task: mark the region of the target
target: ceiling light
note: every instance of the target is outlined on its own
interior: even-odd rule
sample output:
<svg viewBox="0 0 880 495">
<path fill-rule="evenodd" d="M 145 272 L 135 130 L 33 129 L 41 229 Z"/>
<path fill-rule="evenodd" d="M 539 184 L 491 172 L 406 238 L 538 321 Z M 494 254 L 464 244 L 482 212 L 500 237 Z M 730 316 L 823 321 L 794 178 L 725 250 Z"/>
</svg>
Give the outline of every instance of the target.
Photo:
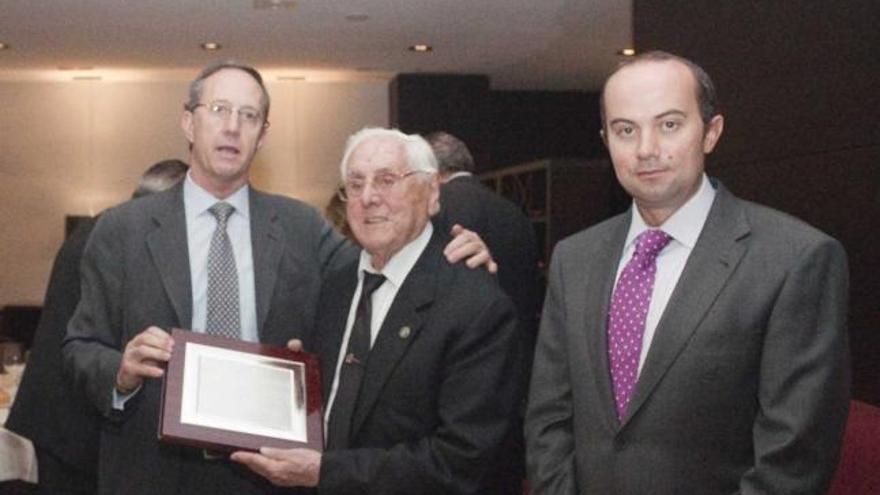
<svg viewBox="0 0 880 495">
<path fill-rule="evenodd" d="M 433 51 L 433 47 L 429 45 L 425 44 L 417 44 L 410 46 L 408 49 L 411 51 L 422 53 L 426 53 L 431 52 Z"/>
<path fill-rule="evenodd" d="M 292 10 L 296 7 L 297 3 L 295 0 L 253 0 L 253 6 L 255 10 Z"/>
<path fill-rule="evenodd" d="M 304 81 L 306 80 L 305 76 L 279 76 L 278 75 L 277 80 L 282 82 L 297 81 Z"/>
<path fill-rule="evenodd" d="M 91 66 L 75 66 L 73 65 L 69 66 L 63 65 L 56 68 L 60 71 L 90 71 L 95 68 Z"/>
<path fill-rule="evenodd" d="M 4 50 L 9 48 L 10 46 L 8 44 L 1 42 L 0 43 L 0 50 Z"/>
<path fill-rule="evenodd" d="M 621 55 L 629 57 L 634 56 L 636 53 L 635 49 L 631 48 L 626 48 L 619 51 L 618 54 Z"/>
<path fill-rule="evenodd" d="M 203 50 L 210 51 L 214 51 L 218 50 L 222 48 L 222 44 L 215 42 L 205 42 L 200 45 L 200 46 Z"/>
</svg>

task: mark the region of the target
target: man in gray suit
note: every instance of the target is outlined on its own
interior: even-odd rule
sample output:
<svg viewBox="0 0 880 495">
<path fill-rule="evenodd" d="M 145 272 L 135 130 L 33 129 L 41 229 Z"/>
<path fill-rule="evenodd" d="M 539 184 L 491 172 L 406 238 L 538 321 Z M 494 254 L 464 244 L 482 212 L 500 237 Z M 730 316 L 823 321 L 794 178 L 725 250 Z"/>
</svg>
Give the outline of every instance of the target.
<svg viewBox="0 0 880 495">
<path fill-rule="evenodd" d="M 167 331 L 173 326 L 281 346 L 311 328 L 323 275 L 327 267 L 353 259 L 357 253 L 309 206 L 292 199 L 259 192 L 248 185 L 250 164 L 265 138 L 268 127 L 269 97 L 259 73 L 250 66 L 228 61 L 206 67 L 192 83 L 180 125 L 190 145 L 190 172 L 182 183 L 166 192 L 128 202 L 103 213 L 86 247 L 81 267 L 82 298 L 69 324 L 63 350 L 65 364 L 75 382 L 106 419 L 102 427 L 98 475 L 99 493 L 113 494 L 266 493 L 273 489 L 266 481 L 242 467 L 195 449 L 160 444 L 156 439 L 163 367 L 175 346 Z"/>
<path fill-rule="evenodd" d="M 724 121 L 715 108 L 715 90 L 707 74 L 690 61 L 662 52 L 650 52 L 623 63 L 607 80 L 602 95 L 603 135 L 619 181 L 635 200 L 631 210 L 560 242 L 553 257 L 534 366 L 526 424 L 528 471 L 535 494 L 679 494 L 780 493 L 821 494 L 827 489 L 836 466 L 849 397 L 846 321 L 848 278 L 846 256 L 839 242 L 783 213 L 736 198 L 719 183 L 704 176 L 704 161 L 721 137 Z"/>
</svg>

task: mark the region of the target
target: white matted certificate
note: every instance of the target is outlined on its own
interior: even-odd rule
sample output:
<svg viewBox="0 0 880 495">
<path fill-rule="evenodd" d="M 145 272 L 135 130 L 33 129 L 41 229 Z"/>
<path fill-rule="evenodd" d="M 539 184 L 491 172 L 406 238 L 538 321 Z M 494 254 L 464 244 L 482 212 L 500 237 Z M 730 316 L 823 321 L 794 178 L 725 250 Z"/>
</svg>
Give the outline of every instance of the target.
<svg viewBox="0 0 880 495">
<path fill-rule="evenodd" d="M 262 445 L 285 448 L 305 446 L 318 450 L 322 449 L 320 383 L 316 356 L 306 353 L 174 329 L 175 348 L 165 378 L 159 436 L 162 441 L 187 444 L 214 450 L 258 450 Z"/>
</svg>

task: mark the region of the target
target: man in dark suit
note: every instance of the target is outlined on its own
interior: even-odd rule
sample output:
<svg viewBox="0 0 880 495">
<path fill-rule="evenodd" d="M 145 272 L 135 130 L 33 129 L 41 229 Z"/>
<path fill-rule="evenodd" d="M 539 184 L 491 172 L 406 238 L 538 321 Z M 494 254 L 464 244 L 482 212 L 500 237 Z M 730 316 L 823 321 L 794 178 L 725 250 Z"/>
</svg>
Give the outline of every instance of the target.
<svg viewBox="0 0 880 495">
<path fill-rule="evenodd" d="M 486 493 L 485 476 L 517 414 L 522 386 L 509 372 L 518 369 L 522 357 L 514 307 L 489 274 L 445 263 L 442 252 L 446 235 L 432 227 L 429 217 L 437 211 L 438 189 L 435 158 L 423 138 L 385 129 L 366 129 L 350 137 L 342 163 L 348 219 L 356 239 L 364 248 L 359 259 L 328 278 L 320 300 L 315 337 L 305 342 L 320 355 L 324 380 L 326 448 L 323 454 L 307 449 L 262 449 L 260 454 L 239 452 L 232 457 L 281 486 L 317 486 L 319 494 L 443 494 Z"/>
<path fill-rule="evenodd" d="M 440 231 L 448 231 L 451 225 L 459 224 L 479 234 L 489 248 L 498 266 L 498 283 L 512 299 L 516 307 L 523 336 L 524 354 L 522 376 L 523 384 L 527 387 L 537 331 L 542 289 L 539 277 L 538 255 L 534 229 L 530 220 L 517 205 L 484 186 L 473 174 L 475 166 L 473 157 L 465 143 L 449 133 L 438 131 L 426 135 L 437 159 L 440 181 L 440 212 L 431 219 Z M 521 423 L 506 442 L 504 451 L 490 475 L 495 483 L 493 489 L 496 494 L 521 494 L 525 471 L 524 446 Z"/>
<path fill-rule="evenodd" d="M 86 247 L 81 268 L 83 296 L 69 324 L 63 348 L 64 362 L 76 385 L 107 420 L 102 426 L 98 480 L 100 494 L 266 493 L 272 486 L 242 467 L 197 449 L 160 444 L 156 438 L 164 362 L 169 361 L 174 344 L 167 330 L 177 327 L 280 346 L 311 328 L 324 271 L 332 265 L 350 260 L 356 253 L 312 208 L 299 201 L 258 191 L 249 186 L 249 168 L 268 131 L 269 96 L 258 70 L 235 61 L 223 61 L 206 67 L 191 84 L 180 125 L 190 146 L 190 171 L 181 184 L 165 192 L 132 201 L 106 211 L 99 220 Z M 458 236 L 459 244 L 446 247 L 453 259 L 481 249 L 471 233 Z M 467 260 L 470 265 L 487 261 L 485 249 Z"/>
<path fill-rule="evenodd" d="M 825 493 L 836 466 L 849 397 L 846 321 L 848 275 L 845 253 L 838 242 L 806 224 L 779 212 L 737 198 L 720 184 L 705 177 L 704 160 L 718 142 L 725 122 L 716 109 L 714 88 L 706 72 L 688 60 L 662 52 L 650 52 L 627 61 L 607 79 L 602 96 L 603 134 L 619 181 L 635 200 L 631 210 L 560 242 L 554 253 L 537 348 L 526 425 L 529 477 L 536 494 L 606 493 L 631 494 Z"/>
<path fill-rule="evenodd" d="M 96 479 L 100 417 L 83 395 L 74 393 L 62 371 L 61 344 L 68 322 L 80 298 L 79 265 L 85 245 L 97 219 L 87 218 L 76 227 L 62 245 L 54 262 L 39 324 L 35 333 L 28 364 L 5 427 L 33 441 L 38 461 L 38 494 L 94 494 L 97 488 Z M 166 160 L 154 164 L 143 174 L 133 195 L 136 198 L 168 189 L 182 179 L 189 167 L 179 160 Z"/>
</svg>

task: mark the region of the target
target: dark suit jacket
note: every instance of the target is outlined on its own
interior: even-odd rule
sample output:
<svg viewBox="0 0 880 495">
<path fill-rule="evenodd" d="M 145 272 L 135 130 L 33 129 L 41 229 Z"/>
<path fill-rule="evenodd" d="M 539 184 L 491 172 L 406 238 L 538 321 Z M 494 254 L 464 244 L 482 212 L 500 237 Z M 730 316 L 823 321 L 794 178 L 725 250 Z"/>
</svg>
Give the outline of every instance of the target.
<svg viewBox="0 0 880 495">
<path fill-rule="evenodd" d="M 518 380 L 511 379 L 510 372 L 520 366 L 521 352 L 514 307 L 487 272 L 447 263 L 442 253 L 446 238 L 437 231 L 398 292 L 371 351 L 354 413 L 349 449 L 323 453 L 318 493 L 337 494 L 433 494 L 479 493 L 489 459 L 494 457 L 515 416 L 521 392 Z M 317 348 L 321 360 L 325 398 L 329 395 L 348 312 L 357 283 L 356 262 L 328 279 L 322 292 L 316 336 L 306 343 Z"/>
<path fill-rule="evenodd" d="M 848 277 L 846 255 L 838 242 L 790 216 L 738 199 L 720 186 L 707 220 L 660 321 L 622 425 L 615 418 L 607 355 L 606 322 L 615 275 L 630 220 L 628 212 L 560 242 L 553 257 L 526 420 L 529 478 L 537 494 L 686 494 L 775 493 L 824 494 L 836 466 L 841 437 L 847 414 L 849 383 L 846 336 Z"/>
<path fill-rule="evenodd" d="M 80 297 L 79 266 L 85 244 L 95 224 L 95 220 L 90 219 L 80 224 L 63 243 L 55 259 L 46 294 L 42 313 L 34 338 L 28 363 L 13 406 L 5 427 L 31 440 L 37 449 L 46 451 L 81 474 L 85 483 L 88 479 L 93 483 L 96 475 L 98 456 L 98 432 L 100 417 L 84 396 L 73 391 L 70 382 L 62 372 L 61 342 L 66 332 L 67 324 Z M 44 468 L 40 466 L 41 476 Z"/>
<path fill-rule="evenodd" d="M 540 310 L 539 262 L 534 229 L 530 221 L 517 205 L 490 190 L 472 175 L 456 178 L 442 185 L 440 199 L 441 211 L 433 218 L 434 226 L 447 235 L 452 226 L 457 223 L 479 234 L 490 250 L 499 267 L 497 276 L 500 286 L 513 300 L 521 319 L 536 324 L 532 331 L 536 330 L 537 317 Z"/>
<path fill-rule="evenodd" d="M 269 491 L 268 484 L 242 467 L 223 462 L 204 461 L 200 450 L 161 444 L 157 441 L 157 426 L 162 380 L 146 380 L 138 393 L 126 405 L 123 415 L 112 409 L 112 392 L 124 345 L 148 326 L 189 328 L 191 322 L 192 300 L 182 183 L 168 191 L 130 201 L 103 213 L 86 247 L 82 265 L 82 298 L 70 323 L 63 350 L 66 366 L 76 384 L 107 419 L 102 432 L 99 474 L 99 492 L 109 494 L 235 493 L 239 494 Z M 283 346 L 287 340 L 307 332 L 313 322 L 323 271 L 331 263 L 353 253 L 313 209 L 295 200 L 250 190 L 249 200 L 258 328 L 261 342 Z"/>
</svg>

